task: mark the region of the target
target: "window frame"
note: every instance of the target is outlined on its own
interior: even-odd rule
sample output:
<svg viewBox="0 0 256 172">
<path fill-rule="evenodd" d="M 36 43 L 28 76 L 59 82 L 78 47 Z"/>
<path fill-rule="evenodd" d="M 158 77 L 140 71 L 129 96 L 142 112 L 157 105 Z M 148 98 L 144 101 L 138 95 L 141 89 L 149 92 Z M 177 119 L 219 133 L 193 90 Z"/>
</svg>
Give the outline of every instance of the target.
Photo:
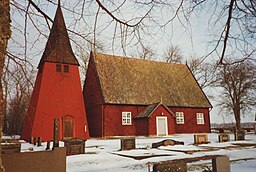
<svg viewBox="0 0 256 172">
<path fill-rule="evenodd" d="M 184 113 L 185 112 L 176 112 L 176 124 L 185 124 Z"/>
<path fill-rule="evenodd" d="M 62 72 L 62 65 L 60 64 L 56 64 L 56 72 Z"/>
<path fill-rule="evenodd" d="M 66 73 L 70 72 L 69 71 L 69 65 L 63 65 L 63 71 Z"/>
<path fill-rule="evenodd" d="M 122 112 L 122 125 L 132 125 L 132 117 L 131 112 Z"/>
<path fill-rule="evenodd" d="M 201 125 L 205 124 L 204 119 L 204 113 L 196 113 L 197 124 Z"/>
</svg>

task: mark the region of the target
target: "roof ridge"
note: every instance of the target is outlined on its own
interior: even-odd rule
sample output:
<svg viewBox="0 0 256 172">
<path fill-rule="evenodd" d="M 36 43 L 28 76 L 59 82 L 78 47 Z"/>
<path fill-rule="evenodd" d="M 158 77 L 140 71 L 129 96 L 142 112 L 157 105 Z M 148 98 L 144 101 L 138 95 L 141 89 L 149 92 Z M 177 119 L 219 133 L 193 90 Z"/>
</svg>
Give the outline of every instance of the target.
<svg viewBox="0 0 256 172">
<path fill-rule="evenodd" d="M 119 55 L 109 54 L 105 53 L 101 53 L 93 51 L 92 54 L 93 52 L 94 57 L 98 58 L 97 57 L 96 54 L 97 56 L 97 54 L 105 56 L 110 56 L 118 58 L 123 58 L 127 59 L 138 60 L 152 62 L 161 63 L 173 65 L 177 65 L 186 66 L 186 64 L 178 63 L 171 63 L 160 61 L 151 60 L 147 59 L 142 59 L 138 57 L 129 57 L 131 56 L 127 57 L 129 56 Z"/>
</svg>

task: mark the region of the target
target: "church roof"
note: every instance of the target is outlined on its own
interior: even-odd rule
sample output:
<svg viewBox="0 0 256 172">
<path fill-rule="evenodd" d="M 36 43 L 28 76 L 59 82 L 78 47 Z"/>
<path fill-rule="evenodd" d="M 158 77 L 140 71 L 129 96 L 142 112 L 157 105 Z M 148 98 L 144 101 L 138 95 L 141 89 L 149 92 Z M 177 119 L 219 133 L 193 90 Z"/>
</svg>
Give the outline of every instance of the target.
<svg viewBox="0 0 256 172">
<path fill-rule="evenodd" d="M 166 106 L 181 107 L 193 107 L 210 108 L 212 107 L 209 101 L 195 79 L 187 65 L 179 64 L 171 64 L 169 63 L 152 61 L 104 54 L 92 52 L 91 56 L 95 65 L 105 103 L 114 104 L 150 105 L 160 101 Z"/>
<path fill-rule="evenodd" d="M 45 50 L 39 63 L 38 68 L 42 66 L 44 62 L 48 62 L 61 63 L 67 64 L 80 65 L 79 64 L 72 50 L 65 23 L 61 8 L 59 3 L 57 9 L 54 20 L 46 46 Z"/>
<path fill-rule="evenodd" d="M 163 106 L 169 113 L 171 115 L 174 117 L 175 117 L 175 115 L 169 108 L 162 104 L 161 100 L 160 102 L 149 105 L 139 114 L 134 117 L 135 119 L 138 118 L 149 118 L 153 113 L 159 106 Z"/>
</svg>

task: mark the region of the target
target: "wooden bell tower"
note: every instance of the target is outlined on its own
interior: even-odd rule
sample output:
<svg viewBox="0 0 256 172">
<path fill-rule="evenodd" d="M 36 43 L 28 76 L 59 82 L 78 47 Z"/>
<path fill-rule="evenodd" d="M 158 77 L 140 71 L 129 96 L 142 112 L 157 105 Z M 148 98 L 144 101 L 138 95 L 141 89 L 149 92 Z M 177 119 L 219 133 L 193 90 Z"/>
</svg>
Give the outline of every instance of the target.
<svg viewBox="0 0 256 172">
<path fill-rule="evenodd" d="M 53 139 L 54 118 L 58 118 L 60 122 L 59 132 L 59 139 L 72 138 L 76 137 L 81 138 L 89 138 L 89 134 L 85 109 L 83 97 L 79 72 L 79 64 L 72 50 L 60 5 L 59 2 L 54 20 L 44 52 L 38 66 L 38 72 L 26 119 L 25 118 L 22 134 L 22 139 L 29 141 L 31 137 L 41 137 L 43 141 L 48 141 Z"/>
</svg>

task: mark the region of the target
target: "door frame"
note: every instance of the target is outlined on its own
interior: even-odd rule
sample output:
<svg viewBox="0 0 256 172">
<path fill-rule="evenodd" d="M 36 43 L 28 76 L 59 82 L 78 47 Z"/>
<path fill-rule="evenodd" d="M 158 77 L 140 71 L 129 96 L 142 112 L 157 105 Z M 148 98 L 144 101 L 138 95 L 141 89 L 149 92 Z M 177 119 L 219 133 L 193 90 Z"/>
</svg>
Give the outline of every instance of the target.
<svg viewBox="0 0 256 172">
<path fill-rule="evenodd" d="M 68 114 L 62 117 L 62 137 L 63 139 L 68 138 L 74 138 L 75 136 L 75 125 L 74 116 Z M 65 128 L 64 130 L 65 124 L 64 125 L 65 121 L 66 120 L 70 120 L 72 123 L 72 136 L 68 137 L 70 136 L 66 137 L 68 136 L 65 137 L 64 135 L 65 133 Z"/>
<path fill-rule="evenodd" d="M 162 116 L 160 117 L 156 117 L 156 130 L 157 134 L 156 132 L 157 136 L 161 136 L 159 134 L 159 129 L 158 128 L 159 124 L 158 123 L 158 119 L 165 119 L 165 127 L 166 131 L 165 132 L 167 137 L 168 133 L 168 120 L 167 116 Z"/>
</svg>

